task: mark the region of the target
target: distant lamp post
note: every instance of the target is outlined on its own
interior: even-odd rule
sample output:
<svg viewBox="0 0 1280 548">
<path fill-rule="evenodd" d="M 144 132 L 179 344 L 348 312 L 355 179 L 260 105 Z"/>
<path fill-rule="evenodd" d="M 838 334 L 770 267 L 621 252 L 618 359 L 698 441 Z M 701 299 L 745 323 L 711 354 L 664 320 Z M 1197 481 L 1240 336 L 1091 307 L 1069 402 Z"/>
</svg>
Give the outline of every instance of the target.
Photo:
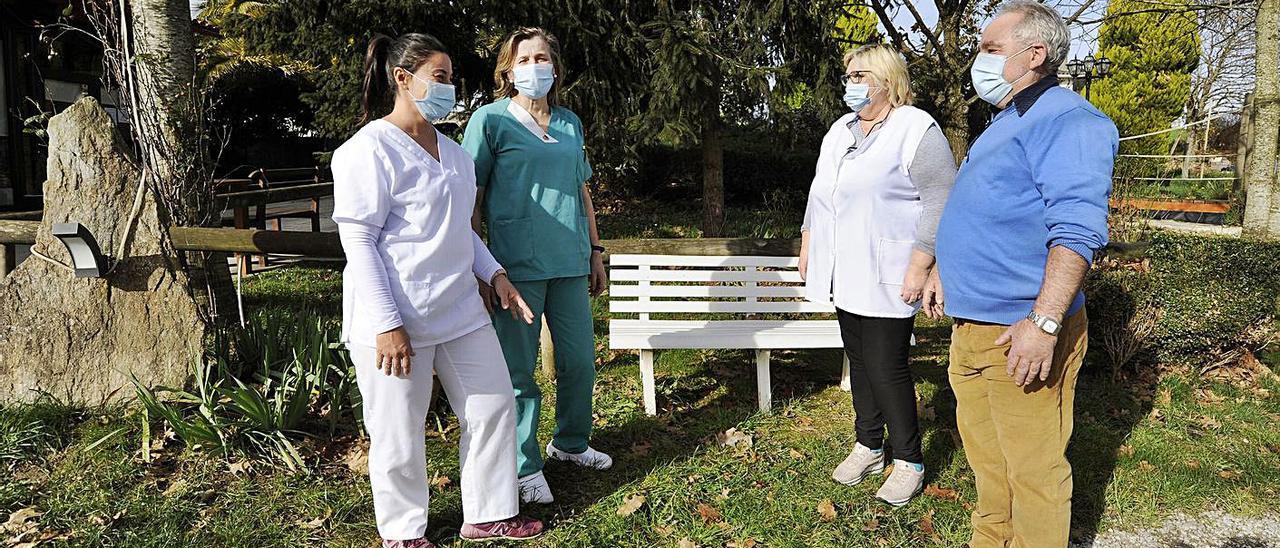
<svg viewBox="0 0 1280 548">
<path fill-rule="evenodd" d="M 67 249 L 71 257 L 76 277 L 101 277 L 104 270 L 105 260 L 95 239 L 88 229 L 79 223 L 54 223 L 52 229 L 52 233 Z"/>
<path fill-rule="evenodd" d="M 1075 57 L 1067 63 L 1068 72 L 1073 82 L 1073 88 L 1079 91 L 1079 83 L 1083 81 L 1084 93 L 1086 100 L 1091 100 L 1091 84 L 1093 80 L 1108 77 L 1113 64 L 1111 60 L 1105 57 L 1096 58 L 1090 53 L 1083 61 Z"/>
</svg>

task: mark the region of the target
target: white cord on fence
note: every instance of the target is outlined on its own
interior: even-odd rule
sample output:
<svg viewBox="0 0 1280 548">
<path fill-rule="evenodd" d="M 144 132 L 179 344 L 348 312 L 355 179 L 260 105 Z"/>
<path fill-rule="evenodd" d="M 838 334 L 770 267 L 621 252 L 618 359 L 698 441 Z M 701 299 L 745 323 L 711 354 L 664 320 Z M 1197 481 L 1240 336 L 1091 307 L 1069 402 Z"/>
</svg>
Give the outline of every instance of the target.
<svg viewBox="0 0 1280 548">
<path fill-rule="evenodd" d="M 1174 159 L 1193 158 L 1211 158 L 1220 157 L 1227 158 L 1236 157 L 1238 154 L 1212 154 L 1196 155 L 1174 154 L 1170 155 L 1148 154 L 1119 154 L 1118 157 L 1137 158 L 1170 158 Z"/>
<path fill-rule="evenodd" d="M 237 283 L 236 282 L 237 303 L 241 326 L 242 327 L 246 326 L 242 297 L 242 283 L 243 269 L 241 263 L 245 256 L 237 256 L 236 259 Z"/>
<path fill-rule="evenodd" d="M 1123 137 L 1118 140 L 1120 141 L 1125 141 L 1167 133 L 1206 123 L 1215 119 L 1225 116 L 1228 113 L 1222 113 L 1209 116 L 1201 120 L 1162 130 L 1138 135 Z"/>
</svg>

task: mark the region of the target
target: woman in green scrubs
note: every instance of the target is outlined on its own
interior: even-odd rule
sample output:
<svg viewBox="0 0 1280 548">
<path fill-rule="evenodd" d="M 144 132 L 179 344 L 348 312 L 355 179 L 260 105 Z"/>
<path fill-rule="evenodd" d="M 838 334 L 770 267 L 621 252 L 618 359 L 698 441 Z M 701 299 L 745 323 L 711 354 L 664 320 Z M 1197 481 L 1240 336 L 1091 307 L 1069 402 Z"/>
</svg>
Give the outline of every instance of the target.
<svg viewBox="0 0 1280 548">
<path fill-rule="evenodd" d="M 593 174 L 585 153 L 581 120 L 571 111 L 557 104 L 559 58 L 556 40 L 538 28 L 520 28 L 501 45 L 495 74 L 498 100 L 477 110 L 466 126 L 463 146 L 474 158 L 479 197 L 474 219 L 478 231 L 482 216 L 487 221 L 490 249 L 537 317 L 545 314 L 555 349 L 556 367 L 556 429 L 546 448 L 547 457 L 602 471 L 612 466 L 611 457 L 588 446 L 592 425 L 592 400 L 595 377 L 594 335 L 589 296 L 601 294 L 607 283 L 591 199 L 585 183 Z M 514 386 L 517 412 L 517 463 L 522 501 L 548 503 L 554 500 L 542 471 L 544 462 L 537 433 L 543 397 L 533 375 L 539 350 L 540 320 L 530 325 L 511 320 L 506 314 L 492 316 Z"/>
</svg>

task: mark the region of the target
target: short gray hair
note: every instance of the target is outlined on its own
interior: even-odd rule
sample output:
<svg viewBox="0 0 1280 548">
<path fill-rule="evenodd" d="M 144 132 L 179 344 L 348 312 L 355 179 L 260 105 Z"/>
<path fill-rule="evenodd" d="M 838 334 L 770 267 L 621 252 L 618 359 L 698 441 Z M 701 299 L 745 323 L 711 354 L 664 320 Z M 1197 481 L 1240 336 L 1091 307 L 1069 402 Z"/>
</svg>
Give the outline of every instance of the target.
<svg viewBox="0 0 1280 548">
<path fill-rule="evenodd" d="M 1034 0 L 1010 0 L 1000 7 L 998 15 L 1009 13 L 1021 14 L 1023 18 L 1013 31 L 1013 37 L 1026 44 L 1041 43 L 1046 47 L 1046 58 L 1044 68 L 1048 74 L 1055 74 L 1060 66 L 1064 63 L 1069 52 L 1071 36 L 1062 15 L 1053 8 Z"/>
</svg>

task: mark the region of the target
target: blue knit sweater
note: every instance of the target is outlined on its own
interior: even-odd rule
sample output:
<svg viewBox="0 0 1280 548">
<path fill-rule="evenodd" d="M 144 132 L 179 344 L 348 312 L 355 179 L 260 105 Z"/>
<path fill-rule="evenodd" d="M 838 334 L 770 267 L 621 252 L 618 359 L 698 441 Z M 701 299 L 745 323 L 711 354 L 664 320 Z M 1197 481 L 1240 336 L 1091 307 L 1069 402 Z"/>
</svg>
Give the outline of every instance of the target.
<svg viewBox="0 0 1280 548">
<path fill-rule="evenodd" d="M 936 251 L 945 297 L 946 314 L 957 318 L 1008 325 L 1027 317 L 1040 291 L 1049 249 L 1061 245 L 1090 261 L 1107 242 L 1107 218 L 1113 168 L 1118 146 L 1118 132 L 1111 120 L 1074 92 L 1045 82 L 1014 99 L 1014 104 L 1000 112 L 973 144 L 960 170 L 938 228 Z M 1084 306 L 1083 292 L 1075 297 L 1067 316 Z"/>
</svg>

